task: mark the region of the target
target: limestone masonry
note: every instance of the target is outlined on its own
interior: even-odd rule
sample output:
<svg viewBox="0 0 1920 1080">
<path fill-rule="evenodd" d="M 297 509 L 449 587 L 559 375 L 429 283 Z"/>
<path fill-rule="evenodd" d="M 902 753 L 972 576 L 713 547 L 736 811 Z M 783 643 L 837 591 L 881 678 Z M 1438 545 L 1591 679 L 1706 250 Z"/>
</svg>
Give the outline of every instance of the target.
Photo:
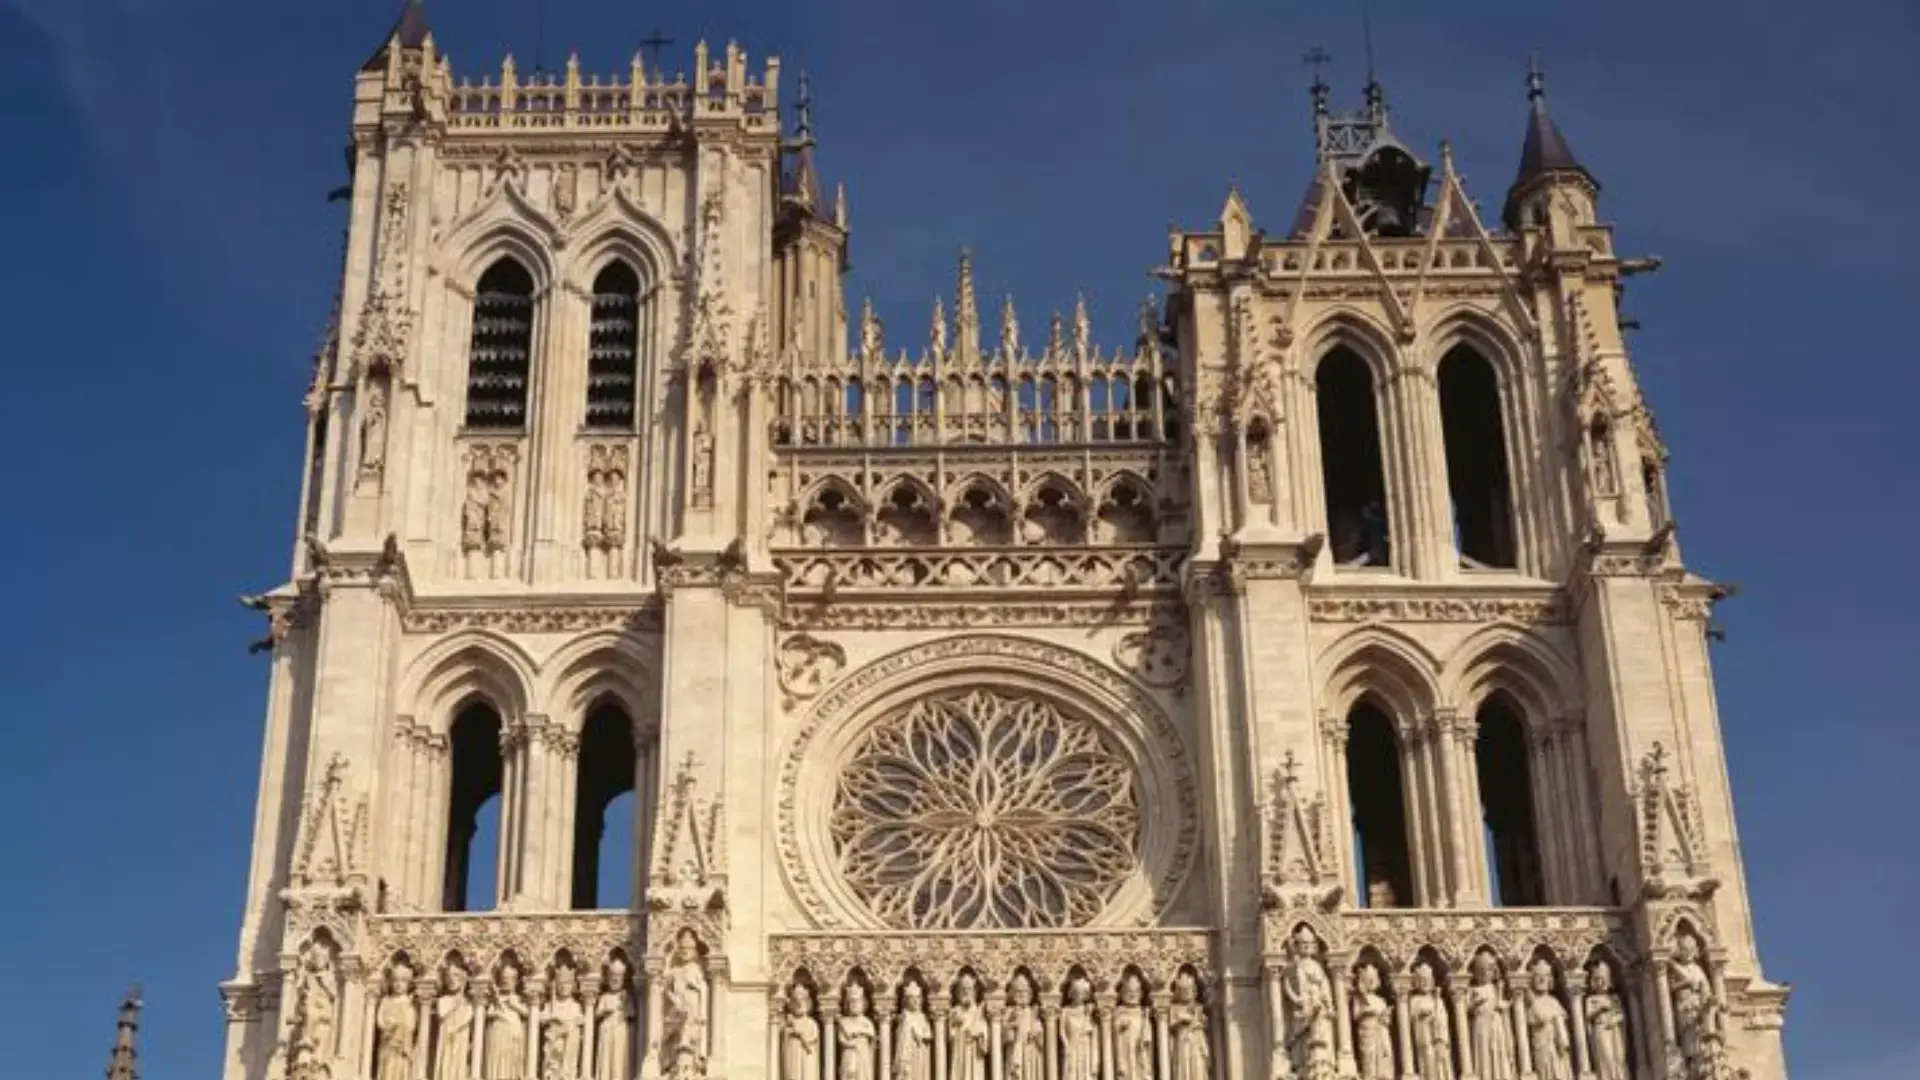
<svg viewBox="0 0 1920 1080">
<path fill-rule="evenodd" d="M 1599 188 L 1550 119 L 1536 69 L 1520 169 L 1498 220 L 1482 219 L 1443 147 L 1431 165 L 1394 134 L 1378 84 L 1349 112 L 1312 87 L 1318 163 L 1290 226 L 1266 234 L 1234 191 L 1212 227 L 1174 234 L 1134 341 L 1096 344 L 1085 308 L 1024 329 L 1013 301 L 976 296 L 969 259 L 914 347 L 843 301 L 849 214 L 818 173 L 804 79 L 790 97 L 779 61 L 699 46 L 686 78 L 635 61 L 622 75 L 456 78 L 415 3 L 354 81 L 351 217 L 334 328 L 314 362 L 306 478 L 289 583 L 250 601 L 269 617 L 272 678 L 248 900 L 227 1005 L 225 1080 L 1782 1080 L 1785 991 L 1758 964 L 1707 652 L 1708 611 L 1722 591 L 1685 568 L 1665 497 L 1666 455 L 1621 339 L 1620 287 L 1655 262 L 1622 257 L 1596 213 Z M 631 844 L 608 841 L 609 809 L 631 822 Z"/>
</svg>

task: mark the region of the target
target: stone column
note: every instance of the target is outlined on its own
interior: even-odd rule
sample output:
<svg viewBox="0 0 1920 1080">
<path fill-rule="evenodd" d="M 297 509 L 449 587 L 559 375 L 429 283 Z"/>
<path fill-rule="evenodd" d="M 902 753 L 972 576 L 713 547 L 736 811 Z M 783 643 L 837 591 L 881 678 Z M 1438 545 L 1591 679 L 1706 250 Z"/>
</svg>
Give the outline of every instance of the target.
<svg viewBox="0 0 1920 1080">
<path fill-rule="evenodd" d="M 1354 1076 L 1357 1072 L 1357 1064 L 1353 1048 L 1353 1037 L 1349 989 L 1352 978 L 1352 966 L 1346 957 L 1337 962 L 1336 973 L 1331 978 L 1336 1016 L 1336 1047 L 1341 1076 Z"/>
<path fill-rule="evenodd" d="M 1456 801 L 1462 816 L 1464 847 L 1462 854 L 1465 875 L 1461 883 L 1461 894 L 1466 903 L 1484 903 L 1490 895 L 1488 869 L 1481 830 L 1484 817 L 1479 795 L 1480 787 L 1476 751 L 1478 732 L 1478 719 L 1462 715 L 1457 717 L 1455 742 L 1452 751 L 1452 760 L 1457 763 L 1459 780 L 1456 786 Z"/>
<path fill-rule="evenodd" d="M 894 1003 L 889 996 L 876 993 L 873 1008 L 877 1031 L 878 1065 L 876 1080 L 890 1080 L 892 1075 Z"/>
<path fill-rule="evenodd" d="M 430 971 L 421 976 L 415 985 L 415 1004 L 417 1019 L 412 1075 L 403 1080 L 425 1080 L 430 1074 L 430 1056 L 434 1044 L 433 1035 L 435 1004 L 439 993 L 438 978 Z"/>
<path fill-rule="evenodd" d="M 1570 1030 L 1573 1061 L 1575 1076 L 1584 1080 L 1592 1075 L 1590 1064 L 1587 1027 L 1584 1018 L 1584 1009 L 1580 996 L 1570 992 L 1563 1004 L 1566 1008 Z"/>
<path fill-rule="evenodd" d="M 1421 812 L 1419 755 L 1418 750 L 1420 742 L 1417 718 L 1410 718 L 1395 724 L 1398 734 L 1403 810 L 1415 906 L 1429 905 L 1435 891 L 1430 880 L 1431 862 L 1425 849 L 1425 834 L 1420 825 L 1424 816 Z"/>
<path fill-rule="evenodd" d="M 1518 1069 L 1522 1078 L 1531 1078 L 1534 1074 L 1526 1013 L 1526 1001 L 1527 989 L 1524 985 L 1524 976 L 1520 971 L 1504 976 L 1508 1000 L 1509 1010 L 1515 1044 Z"/>
<path fill-rule="evenodd" d="M 663 1006 L 660 983 L 664 968 L 663 959 L 656 951 L 645 957 L 643 969 L 645 976 L 643 985 L 645 1028 L 643 1057 L 641 1069 L 642 1076 L 647 1078 L 658 1077 L 661 1073 L 660 1046 Z"/>
<path fill-rule="evenodd" d="M 1286 1037 L 1285 1006 L 1280 966 L 1270 964 L 1265 967 L 1263 982 L 1268 1004 L 1269 1037 L 1268 1044 L 1273 1050 L 1274 1074 L 1282 1080 L 1292 1075 L 1291 1059 L 1284 1051 Z M 1103 1080 L 1111 1080 L 1111 1076 L 1103 1076 Z"/>
<path fill-rule="evenodd" d="M 1451 972 L 1448 978 L 1448 998 L 1452 1007 L 1453 1021 L 1452 1047 L 1456 1056 L 1457 1074 L 1461 1080 L 1475 1080 L 1476 1065 L 1472 1056 L 1470 1030 L 1465 1001 L 1465 992 L 1453 984 L 1465 977 Z"/>
<path fill-rule="evenodd" d="M 525 997 L 528 1010 L 524 1043 L 524 1070 L 522 1076 L 531 1079 L 540 1077 L 539 1066 L 539 1052 L 545 1021 L 551 1009 L 551 999 L 544 975 L 535 975 L 528 980 Z"/>
<path fill-rule="evenodd" d="M 780 987 L 776 985 L 769 989 L 767 1037 L 767 1063 L 764 1075 L 770 1080 L 790 1080 L 781 1073 L 786 1004 Z"/>
<path fill-rule="evenodd" d="M 948 1052 L 948 1024 L 949 998 L 947 990 L 939 989 L 929 994 L 929 1013 L 933 1030 L 933 1080 L 947 1080 L 949 1071 Z M 880 1080 L 892 1080 L 886 1076 Z"/>
<path fill-rule="evenodd" d="M 1118 997 L 1113 992 L 1102 990 L 1096 996 L 1095 1016 L 1098 1034 L 1098 1044 L 1100 1052 L 1099 1080 L 1114 1080 L 1114 1045 L 1112 1027 L 1112 1012 Z"/>
<path fill-rule="evenodd" d="M 989 1051 L 989 1076 L 994 1080 L 1006 1080 L 1004 1054 L 1001 1038 L 1001 1020 L 1004 1009 L 1004 992 L 996 989 L 988 995 L 984 1008 L 988 1025 Z"/>
<path fill-rule="evenodd" d="M 822 1080 L 836 1080 L 838 1068 L 839 1035 L 837 1025 L 839 1014 L 838 994 L 822 992 L 819 1003 L 819 1013 L 822 1032 L 820 1040 L 824 1058 L 820 1075 Z"/>
<path fill-rule="evenodd" d="M 1392 977 L 1391 985 L 1394 996 L 1393 1013 L 1400 1066 L 1398 1072 L 1401 1077 L 1411 1077 L 1415 1070 L 1415 1066 L 1411 1038 L 1410 1021 L 1406 1004 L 1412 981 L 1410 975 L 1398 974 Z"/>
<path fill-rule="evenodd" d="M 1042 1022 L 1043 1044 L 1045 1051 L 1044 1080 L 1059 1080 L 1059 1048 L 1058 1030 L 1059 996 L 1058 991 L 1049 991 L 1045 996 L 1040 1007 Z"/>
<path fill-rule="evenodd" d="M 1451 906 L 1457 891 L 1457 878 L 1452 865 L 1452 845 L 1448 842 L 1447 829 L 1450 817 L 1445 808 L 1443 759 L 1448 740 L 1436 715 L 1419 719 L 1415 755 L 1419 765 L 1418 789 L 1420 793 L 1421 814 L 1418 825 L 1431 866 L 1427 876 L 1429 889 L 1422 901 L 1426 906 L 1441 907 Z"/>
<path fill-rule="evenodd" d="M 1579 893 L 1570 900 L 1578 904 L 1607 903 L 1607 893 L 1600 849 L 1596 839 L 1598 827 L 1594 819 L 1593 788 L 1587 755 L 1585 722 L 1580 714 L 1559 718 L 1557 724 L 1563 733 L 1561 762 L 1567 802 L 1573 810 L 1574 856 L 1578 871 L 1572 883 Z"/>
<path fill-rule="evenodd" d="M 1152 1018 L 1154 1027 L 1156 1060 L 1156 1075 L 1159 1080 L 1171 1080 L 1168 1025 L 1166 1000 L 1170 995 L 1170 991 L 1163 990 L 1162 994 L 1156 996 L 1156 1000 L 1152 1007 Z"/>
<path fill-rule="evenodd" d="M 487 1025 L 486 1020 L 492 997 L 490 976 L 483 973 L 476 976 L 472 984 L 471 1000 L 473 1004 L 474 1014 L 470 1051 L 471 1057 L 469 1076 L 473 1078 L 483 1078 L 485 1036 Z"/>
<path fill-rule="evenodd" d="M 707 1003 L 706 1029 L 708 1072 L 710 1076 L 726 1076 L 729 1064 L 727 1030 L 724 1020 L 725 1003 L 731 999 L 730 973 L 725 956 L 716 949 L 706 958 L 706 972 L 709 988 Z"/>
</svg>

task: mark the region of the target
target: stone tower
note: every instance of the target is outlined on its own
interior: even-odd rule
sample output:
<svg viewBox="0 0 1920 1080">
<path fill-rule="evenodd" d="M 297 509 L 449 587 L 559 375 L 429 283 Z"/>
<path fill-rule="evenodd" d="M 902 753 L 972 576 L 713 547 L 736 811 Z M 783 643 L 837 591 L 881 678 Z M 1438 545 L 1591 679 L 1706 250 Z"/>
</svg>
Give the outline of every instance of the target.
<svg viewBox="0 0 1920 1080">
<path fill-rule="evenodd" d="M 803 79 L 783 131 L 779 64 L 698 46 L 687 77 L 634 64 L 624 75 L 456 78 L 415 2 L 355 81 L 351 215 L 337 320 L 314 365 L 307 478 L 289 583 L 261 597 L 273 666 L 255 847 L 236 975 L 227 984 L 227 1080 L 1735 1080 L 1781 1080 L 1784 989 L 1763 979 L 1755 954 L 1705 646 L 1713 585 L 1684 569 L 1664 499 L 1665 456 L 1622 346 L 1616 293 L 1634 270 L 1596 219 L 1598 187 L 1549 118 L 1536 72 L 1523 161 L 1500 223 L 1481 220 L 1443 148 L 1436 172 L 1393 133 L 1379 86 L 1350 114 L 1313 89 L 1319 161 L 1292 229 L 1270 239 L 1233 192 L 1215 229 L 1171 235 L 1165 283 L 1125 348 L 1096 345 L 1085 305 L 1024 335 L 1014 301 L 977 297 L 968 257 L 913 350 L 841 298 L 849 235 L 845 196 L 825 197 Z M 631 844 L 608 842 L 609 806 L 631 801 Z M 631 904 L 600 894 L 606 880 L 631 881 Z"/>
</svg>

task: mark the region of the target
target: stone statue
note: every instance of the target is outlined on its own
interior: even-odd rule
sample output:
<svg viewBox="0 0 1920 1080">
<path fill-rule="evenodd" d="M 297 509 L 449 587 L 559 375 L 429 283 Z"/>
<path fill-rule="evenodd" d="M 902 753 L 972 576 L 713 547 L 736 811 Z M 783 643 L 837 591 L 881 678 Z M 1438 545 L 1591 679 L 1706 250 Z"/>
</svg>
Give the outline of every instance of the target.
<svg viewBox="0 0 1920 1080">
<path fill-rule="evenodd" d="M 1526 1024 L 1534 1074 L 1537 1080 L 1574 1080 L 1571 1058 L 1571 1042 L 1567 1011 L 1555 994 L 1555 973 L 1546 960 L 1537 960 L 1529 967 L 1529 986 L 1525 1009 Z"/>
<path fill-rule="evenodd" d="M 1589 1050 L 1594 1080 L 1629 1080 L 1630 1070 L 1625 1031 L 1625 1015 L 1621 1000 L 1614 991 L 1611 971 L 1605 963 L 1596 962 L 1588 971 L 1587 992 L 1583 1000 L 1583 1011 L 1589 1034 Z"/>
<path fill-rule="evenodd" d="M 1113 1009 L 1113 1080 L 1153 1080 L 1153 1029 L 1147 1024 L 1147 988 L 1138 975 L 1130 971 L 1120 977 L 1120 1004 Z"/>
<path fill-rule="evenodd" d="M 784 1021 L 780 1044 L 781 1080 L 820 1080 L 820 1025 L 813 1015 L 812 995 L 804 985 L 796 983 L 787 992 Z"/>
<path fill-rule="evenodd" d="M 1272 467 L 1269 442 L 1263 439 L 1258 441 L 1249 441 L 1246 447 L 1249 499 L 1256 503 L 1270 503 L 1273 499 Z"/>
<path fill-rule="evenodd" d="M 933 1073 L 933 1029 L 924 1005 L 924 991 L 918 982 L 908 982 L 902 989 L 901 1011 L 896 1022 L 893 1050 L 893 1080 L 931 1080 Z"/>
<path fill-rule="evenodd" d="M 415 1080 L 414 1061 L 416 1040 L 419 1029 L 418 1005 L 413 998 L 413 972 L 404 960 L 393 965 L 386 977 L 386 989 L 377 1006 L 374 1020 L 376 1043 L 373 1080 Z"/>
<path fill-rule="evenodd" d="M 1413 1057 L 1410 1069 L 1423 1080 L 1454 1080 L 1453 1051 L 1446 1003 L 1438 992 L 1432 966 L 1422 959 L 1412 968 L 1413 986 L 1404 1006 L 1407 1014 Z"/>
<path fill-rule="evenodd" d="M 864 986 L 850 982 L 845 991 L 843 1012 L 836 1021 L 838 1052 L 838 1080 L 875 1080 L 876 1063 L 877 1027 L 868 1010 L 867 994 Z"/>
<path fill-rule="evenodd" d="M 322 1077 L 331 1076 L 331 1064 L 335 1051 L 335 1026 L 338 1013 L 338 986 L 332 954 L 324 941 L 314 940 L 303 952 L 299 965 L 292 1060 L 296 1076 Z"/>
<path fill-rule="evenodd" d="M 435 1005 L 438 1027 L 432 1074 L 433 1080 L 469 1080 L 471 1073 L 472 1046 L 476 1014 L 475 1006 L 469 995 L 469 974 L 457 959 L 446 966 L 443 983 L 446 989 L 437 999 Z"/>
<path fill-rule="evenodd" d="M 1100 1033 L 1093 1010 L 1091 983 L 1083 976 L 1075 976 L 1068 984 L 1065 1003 L 1060 1012 L 1058 1024 L 1062 1058 L 1060 1080 L 1096 1080 L 1099 1074 Z"/>
<path fill-rule="evenodd" d="M 502 962 L 495 979 L 494 993 L 486 1011 L 482 1080 L 523 1080 L 526 1070 L 527 1032 L 530 1009 L 521 989 L 521 972 L 511 959 Z"/>
<path fill-rule="evenodd" d="M 1009 1007 L 1001 1025 L 1005 1080 L 1045 1080 L 1045 1045 L 1044 1032 L 1033 986 L 1025 973 L 1015 973 L 1009 987 Z"/>
<path fill-rule="evenodd" d="M 628 1080 L 632 1069 L 632 1006 L 629 983 L 629 970 L 623 957 L 615 955 L 609 959 L 606 970 L 606 980 L 594 1006 L 595 1040 L 594 1080 Z"/>
<path fill-rule="evenodd" d="M 485 497 L 485 550 L 491 554 L 507 550 L 510 525 L 508 498 L 509 494 L 510 477 L 504 469 L 495 469 L 490 476 Z"/>
<path fill-rule="evenodd" d="M 1677 942 L 1675 955 L 1668 963 L 1668 977 L 1675 1028 L 1681 1054 L 1691 1075 L 1711 1075 L 1711 1065 L 1720 1051 L 1719 1008 L 1710 977 L 1701 959 L 1699 941 L 1690 934 L 1682 933 Z"/>
<path fill-rule="evenodd" d="M 1472 982 L 1468 990 L 1466 1006 L 1472 1062 L 1477 1080 L 1518 1080 L 1517 1055 L 1509 1007 L 1497 965 L 1491 954 L 1482 951 L 1472 961 Z"/>
<path fill-rule="evenodd" d="M 552 998 L 543 1024 L 541 1054 L 542 1080 L 576 1080 L 580 1077 L 586 1022 L 585 1008 L 580 1000 L 577 974 L 570 965 L 562 964 L 554 970 Z"/>
<path fill-rule="evenodd" d="M 1172 985 L 1172 1002 L 1167 1011 L 1169 1080 L 1211 1080 L 1211 1058 L 1206 1010 L 1199 998 L 1197 981 L 1191 972 L 1183 970 L 1175 976 Z"/>
<path fill-rule="evenodd" d="M 484 471 L 476 469 L 469 473 L 467 491 L 461 512 L 461 540 L 462 550 L 468 552 L 478 552 L 486 550 L 488 503 L 488 483 Z"/>
<path fill-rule="evenodd" d="M 1355 1036 L 1354 1040 L 1357 1069 L 1361 1080 L 1391 1080 L 1395 1077 L 1392 1020 L 1392 1007 L 1382 994 L 1379 972 L 1369 963 L 1356 971 L 1356 992 L 1351 1005 Z"/>
<path fill-rule="evenodd" d="M 709 496 L 712 490 L 715 447 L 714 437 L 703 421 L 698 423 L 695 430 L 692 463 L 692 488 L 697 500 L 702 496 Z"/>
<path fill-rule="evenodd" d="M 697 1073 L 703 1071 L 707 1058 L 708 986 L 699 951 L 698 939 L 691 930 L 681 930 L 675 941 L 673 959 L 664 976 L 663 997 L 662 1066 L 668 1074 L 681 1074 L 690 1069 Z"/>
<path fill-rule="evenodd" d="M 1294 1076 L 1302 1080 L 1331 1080 L 1336 1071 L 1335 1013 L 1331 981 L 1319 957 L 1319 941 L 1305 925 L 1295 931 L 1289 945 L 1291 957 L 1281 976 L 1282 1001 L 1286 1019 L 1284 1045 Z"/>
<path fill-rule="evenodd" d="M 384 374 L 377 374 L 367 381 L 366 407 L 360 430 L 361 439 L 359 465 L 361 472 L 367 475 L 377 475 L 384 469 L 388 423 L 388 384 Z"/>
<path fill-rule="evenodd" d="M 988 1080 L 989 1027 L 980 998 L 977 979 L 969 972 L 963 972 L 956 981 L 952 1008 L 949 1017 L 949 1061 L 948 1080 Z"/>
</svg>

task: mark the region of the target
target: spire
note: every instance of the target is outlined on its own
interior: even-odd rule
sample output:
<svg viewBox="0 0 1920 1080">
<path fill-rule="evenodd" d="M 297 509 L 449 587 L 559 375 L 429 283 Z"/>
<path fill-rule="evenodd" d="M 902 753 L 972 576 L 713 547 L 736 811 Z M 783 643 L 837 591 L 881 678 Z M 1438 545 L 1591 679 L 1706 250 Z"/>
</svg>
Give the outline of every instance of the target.
<svg viewBox="0 0 1920 1080">
<path fill-rule="evenodd" d="M 810 77 L 804 71 L 799 75 L 795 105 L 795 126 L 792 134 L 782 148 L 793 157 L 793 165 L 784 193 L 785 201 L 810 211 L 824 207 L 825 203 L 821 182 L 814 160 L 813 152 L 815 144 Z"/>
<path fill-rule="evenodd" d="M 362 71 L 376 71 L 386 66 L 389 47 L 397 44 L 403 51 L 423 48 L 431 32 L 425 13 L 425 0 L 407 0 L 391 32 L 363 67 Z"/>
<path fill-rule="evenodd" d="M 1549 114 L 1544 91 L 1544 76 L 1537 53 L 1531 57 L 1526 81 L 1529 110 L 1529 119 L 1519 168 L 1502 214 L 1509 228 L 1517 228 L 1518 197 L 1521 190 L 1544 178 L 1557 174 L 1576 175 L 1597 189 L 1598 185 L 1584 167 L 1579 164 L 1565 138 Z"/>
<path fill-rule="evenodd" d="M 970 252 L 963 248 L 959 255 L 957 292 L 954 327 L 957 351 L 963 360 L 978 359 L 980 325 Z"/>
<path fill-rule="evenodd" d="M 1001 354 L 1004 359 L 1011 362 L 1020 358 L 1020 327 L 1012 296 L 1008 294 L 1004 298 L 1002 310 L 1001 343 Z"/>
<path fill-rule="evenodd" d="M 120 1007 L 117 1023 L 116 1040 L 106 1075 L 108 1080 L 138 1080 L 136 1041 L 139 1011 L 142 1005 L 139 987 L 135 986 L 129 990 Z"/>
<path fill-rule="evenodd" d="M 943 302 L 937 295 L 934 299 L 931 319 L 929 344 L 930 354 L 935 360 L 945 359 L 948 349 L 948 327 Z"/>
</svg>

